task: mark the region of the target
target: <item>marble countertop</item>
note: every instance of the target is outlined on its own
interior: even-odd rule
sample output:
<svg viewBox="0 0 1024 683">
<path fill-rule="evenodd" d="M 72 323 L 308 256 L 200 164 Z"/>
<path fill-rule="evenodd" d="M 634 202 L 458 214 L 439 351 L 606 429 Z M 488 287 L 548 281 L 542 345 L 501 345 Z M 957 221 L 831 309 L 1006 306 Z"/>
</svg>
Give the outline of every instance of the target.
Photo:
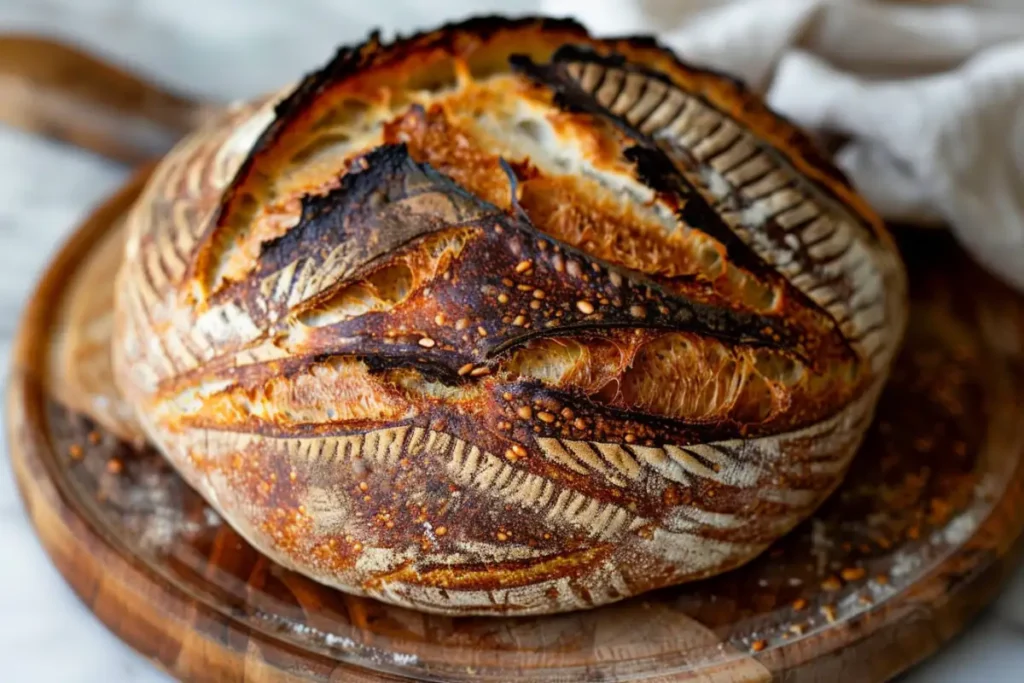
<svg viewBox="0 0 1024 683">
<path fill-rule="evenodd" d="M 341 44 L 358 39 L 376 24 L 405 31 L 480 11 L 522 13 L 535 9 L 535 0 L 476 2 L 470 0 L 343 2 L 335 0 L 87 0 L 0 0 L 0 31 L 42 32 L 70 39 L 177 89 L 226 101 L 270 90 L 319 65 Z M 4 546 L 0 568 L 0 661 L 4 666 L 4 680 L 77 683 L 166 681 L 167 677 L 115 638 L 81 605 L 48 562 L 24 516 L 9 466 L 0 465 L 0 541 Z M 126 169 L 86 153 L 0 128 L 0 359 L 6 371 L 12 338 L 25 298 L 53 251 L 87 211 L 126 178 Z M 1024 681 L 1024 569 L 1001 596 L 971 628 L 938 655 L 903 678 L 910 683 L 979 681 L 1005 683 Z M 6 459 L 6 441 L 0 447 L 0 459 Z"/>
</svg>

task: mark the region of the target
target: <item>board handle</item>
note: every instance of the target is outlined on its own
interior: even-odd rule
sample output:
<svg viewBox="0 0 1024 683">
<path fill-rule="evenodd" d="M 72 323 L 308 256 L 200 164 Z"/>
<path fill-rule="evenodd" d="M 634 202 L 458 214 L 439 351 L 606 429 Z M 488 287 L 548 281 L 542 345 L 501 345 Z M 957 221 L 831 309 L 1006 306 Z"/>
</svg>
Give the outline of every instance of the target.
<svg viewBox="0 0 1024 683">
<path fill-rule="evenodd" d="M 134 165 L 161 156 L 187 133 L 196 127 L 213 111 L 213 107 L 171 91 L 72 46 L 45 37 L 0 34 L 0 122 L 51 139 L 74 145 L 114 160 Z"/>
</svg>

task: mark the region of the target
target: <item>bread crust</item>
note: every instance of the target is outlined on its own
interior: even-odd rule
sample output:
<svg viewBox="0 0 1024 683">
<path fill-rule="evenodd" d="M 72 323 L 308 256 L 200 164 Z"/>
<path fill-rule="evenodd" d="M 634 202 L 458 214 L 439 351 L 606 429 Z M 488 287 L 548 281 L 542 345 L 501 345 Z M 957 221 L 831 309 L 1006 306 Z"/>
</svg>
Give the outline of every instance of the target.
<svg viewBox="0 0 1024 683">
<path fill-rule="evenodd" d="M 339 589 L 418 609 L 449 614 L 530 614 L 586 608 L 731 569 L 753 558 L 813 511 L 841 480 L 866 428 L 906 323 L 905 274 L 881 221 L 802 133 L 727 76 L 690 66 L 650 39 L 597 40 L 572 21 L 483 18 L 383 44 L 377 38 L 348 49 L 285 93 L 234 108 L 192 135 L 165 157 L 129 217 L 126 256 L 117 279 L 113 357 L 116 380 L 146 433 L 189 482 L 253 545 L 279 563 Z"/>
</svg>

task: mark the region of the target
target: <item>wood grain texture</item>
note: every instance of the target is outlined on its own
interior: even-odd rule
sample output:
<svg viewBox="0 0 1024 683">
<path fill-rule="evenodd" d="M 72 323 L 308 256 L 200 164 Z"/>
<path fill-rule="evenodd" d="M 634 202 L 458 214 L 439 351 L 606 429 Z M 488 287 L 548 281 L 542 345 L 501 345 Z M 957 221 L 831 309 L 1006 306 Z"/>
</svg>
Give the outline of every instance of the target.
<svg viewBox="0 0 1024 683">
<path fill-rule="evenodd" d="M 138 179 L 75 234 L 44 277 L 21 325 L 8 401 L 10 438 L 16 475 L 30 516 L 54 562 L 83 600 L 108 627 L 168 671 L 185 680 L 390 680 L 402 676 L 433 680 L 628 680 L 650 675 L 657 681 L 785 681 L 886 680 L 941 646 L 993 596 L 1019 555 L 1024 509 L 1016 503 L 1024 492 L 1024 301 L 971 265 L 946 236 L 909 234 L 903 245 L 913 282 L 910 336 L 879 407 L 878 416 L 844 484 L 816 515 L 748 566 L 710 580 L 597 609 L 567 615 L 505 619 L 436 617 L 337 592 L 267 561 L 231 529 L 150 449 L 135 449 L 49 393 L 49 347 L 57 342 L 56 317 L 73 276 L 139 189 Z"/>
<path fill-rule="evenodd" d="M 0 35 L 0 122 L 46 137 L 87 149 L 112 159 L 134 164 L 151 160 L 165 153 L 185 134 L 199 124 L 213 108 L 177 94 L 69 45 L 45 37 L 28 35 Z"/>
</svg>

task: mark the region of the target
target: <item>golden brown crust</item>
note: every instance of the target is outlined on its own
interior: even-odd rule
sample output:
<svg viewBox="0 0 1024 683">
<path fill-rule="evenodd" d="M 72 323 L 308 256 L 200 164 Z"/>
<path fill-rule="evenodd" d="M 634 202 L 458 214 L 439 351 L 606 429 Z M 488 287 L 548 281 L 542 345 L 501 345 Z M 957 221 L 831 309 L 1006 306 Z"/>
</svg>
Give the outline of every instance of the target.
<svg viewBox="0 0 1024 683">
<path fill-rule="evenodd" d="M 433 611 L 474 614 L 549 612 L 591 606 L 726 570 L 748 560 L 808 514 L 838 484 L 866 426 L 902 331 L 905 308 L 902 266 L 879 220 L 801 134 L 730 79 L 683 63 L 648 40 L 598 41 L 570 21 L 490 19 L 450 26 L 385 46 L 375 40 L 347 50 L 280 100 L 244 106 L 198 132 L 167 157 L 130 218 L 127 257 L 119 276 L 114 357 L 118 381 L 151 439 L 236 528 L 273 559 L 341 589 Z"/>
</svg>

